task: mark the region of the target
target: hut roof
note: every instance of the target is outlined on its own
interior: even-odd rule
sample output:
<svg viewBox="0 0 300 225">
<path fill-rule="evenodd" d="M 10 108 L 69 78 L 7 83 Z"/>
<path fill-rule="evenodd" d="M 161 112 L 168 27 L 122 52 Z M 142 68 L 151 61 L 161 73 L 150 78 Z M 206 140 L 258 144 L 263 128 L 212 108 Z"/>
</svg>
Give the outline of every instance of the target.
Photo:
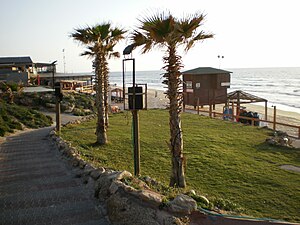
<svg viewBox="0 0 300 225">
<path fill-rule="evenodd" d="M 216 74 L 225 74 L 232 73 L 232 72 L 224 70 L 214 68 L 210 67 L 200 67 L 190 70 L 185 71 L 181 74 L 193 74 L 197 75 Z"/>
<path fill-rule="evenodd" d="M 261 98 L 257 96 L 244 92 L 240 90 L 236 90 L 238 91 L 234 91 L 227 94 L 227 98 L 229 102 L 244 104 L 256 102 L 267 102 L 267 100 L 263 98 Z"/>
<path fill-rule="evenodd" d="M 0 65 L 26 65 L 30 64 L 29 65 L 33 63 L 30 57 L 28 56 L 24 56 L 26 57 L 0 57 Z"/>
</svg>

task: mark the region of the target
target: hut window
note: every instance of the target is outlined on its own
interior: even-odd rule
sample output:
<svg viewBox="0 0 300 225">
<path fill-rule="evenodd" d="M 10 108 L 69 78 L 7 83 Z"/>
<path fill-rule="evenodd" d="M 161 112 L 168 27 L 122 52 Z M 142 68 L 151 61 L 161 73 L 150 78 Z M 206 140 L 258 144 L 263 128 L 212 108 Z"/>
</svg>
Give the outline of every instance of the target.
<svg viewBox="0 0 300 225">
<path fill-rule="evenodd" d="M 186 88 L 188 89 L 192 89 L 193 88 L 192 85 L 192 81 L 186 81 Z"/>
<path fill-rule="evenodd" d="M 230 82 L 221 82 L 221 86 L 223 87 L 227 87 L 230 86 Z"/>
<path fill-rule="evenodd" d="M 198 90 L 201 86 L 201 83 L 196 83 L 196 87 Z"/>
</svg>

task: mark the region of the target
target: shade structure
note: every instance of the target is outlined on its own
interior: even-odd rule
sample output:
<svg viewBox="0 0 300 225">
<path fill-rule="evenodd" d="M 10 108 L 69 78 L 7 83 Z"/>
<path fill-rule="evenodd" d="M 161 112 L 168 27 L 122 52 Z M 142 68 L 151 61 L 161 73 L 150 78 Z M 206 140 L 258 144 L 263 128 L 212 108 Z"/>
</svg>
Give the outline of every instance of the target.
<svg viewBox="0 0 300 225">
<path fill-rule="evenodd" d="M 234 103 L 245 104 L 259 102 L 265 102 L 269 101 L 265 99 L 251 94 L 240 90 L 239 90 L 228 93 L 227 96 L 228 102 Z"/>
<path fill-rule="evenodd" d="M 241 104 L 245 104 L 261 102 L 265 102 L 265 120 L 267 120 L 267 104 L 268 100 L 251 94 L 240 90 L 236 90 L 238 91 L 234 91 L 227 94 L 227 101 L 228 105 L 230 103 L 234 105 L 235 103 L 237 107 L 236 113 L 238 114 L 239 110 Z"/>
</svg>

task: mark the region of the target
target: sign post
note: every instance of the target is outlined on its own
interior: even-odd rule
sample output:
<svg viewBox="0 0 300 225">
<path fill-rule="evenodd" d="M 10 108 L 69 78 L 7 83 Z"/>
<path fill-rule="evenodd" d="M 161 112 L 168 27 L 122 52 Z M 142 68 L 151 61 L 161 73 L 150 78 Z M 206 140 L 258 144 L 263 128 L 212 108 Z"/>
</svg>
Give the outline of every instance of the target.
<svg viewBox="0 0 300 225">
<path fill-rule="evenodd" d="M 54 87 L 55 87 L 56 106 L 56 131 L 60 131 L 61 129 L 61 117 L 60 102 L 62 101 L 63 97 L 63 96 L 61 88 L 60 82 L 56 82 Z"/>
<path fill-rule="evenodd" d="M 140 145 L 139 124 L 139 116 L 138 111 L 143 108 L 142 87 L 138 87 L 136 86 L 135 77 L 135 59 L 131 57 L 129 58 L 124 58 L 122 67 L 123 69 L 123 90 L 124 108 L 125 110 L 125 65 L 126 61 L 132 61 L 133 65 L 132 70 L 132 87 L 128 87 L 128 107 L 130 111 L 131 109 L 132 115 L 133 138 L 134 168 L 134 175 L 138 177 L 141 173 L 140 164 Z M 124 55 L 130 55 L 134 47 L 133 45 L 129 45 L 124 49 L 123 54 Z"/>
</svg>

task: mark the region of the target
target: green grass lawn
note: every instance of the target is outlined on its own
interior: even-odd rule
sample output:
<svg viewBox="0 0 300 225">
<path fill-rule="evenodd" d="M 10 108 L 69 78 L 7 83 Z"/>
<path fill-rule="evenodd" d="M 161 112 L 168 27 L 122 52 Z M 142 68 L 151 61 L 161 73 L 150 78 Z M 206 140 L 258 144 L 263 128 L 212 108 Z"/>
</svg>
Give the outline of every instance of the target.
<svg viewBox="0 0 300 225">
<path fill-rule="evenodd" d="M 194 189 L 197 193 L 205 195 L 210 199 L 221 198 L 231 201 L 244 209 L 245 214 L 258 217 L 265 217 L 290 221 L 300 222 L 300 173 L 282 170 L 278 167 L 283 164 L 291 164 L 300 167 L 300 150 L 269 146 L 263 142 L 270 135 L 270 131 L 258 128 L 209 118 L 192 114 L 184 113 L 182 119 L 184 142 L 184 152 L 187 160 L 186 177 L 188 189 Z M 109 143 L 105 146 L 95 146 L 95 120 L 77 125 L 70 125 L 62 130 L 61 134 L 64 139 L 68 140 L 81 151 L 86 159 L 93 160 L 96 164 L 118 170 L 127 170 L 133 173 L 133 158 L 131 116 L 129 112 L 110 115 L 110 126 L 108 130 Z M 147 175 L 167 185 L 169 180 L 171 166 L 170 153 L 167 144 L 169 137 L 168 112 L 164 110 L 140 111 L 141 168 L 143 177 Z"/>
</svg>

